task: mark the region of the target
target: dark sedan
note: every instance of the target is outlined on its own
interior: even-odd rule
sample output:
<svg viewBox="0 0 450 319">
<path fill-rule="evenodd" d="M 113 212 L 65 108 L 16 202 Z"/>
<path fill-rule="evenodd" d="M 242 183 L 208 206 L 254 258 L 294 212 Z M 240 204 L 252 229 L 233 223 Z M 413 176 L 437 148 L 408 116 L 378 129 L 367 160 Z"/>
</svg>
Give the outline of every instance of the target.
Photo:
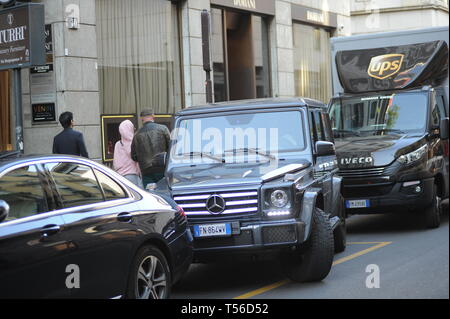
<svg viewBox="0 0 450 319">
<path fill-rule="evenodd" d="M 137 187 L 113 171 L 104 166 L 80 157 L 49 155 L 0 159 L 0 298 L 76 297 L 81 298 L 146 298 L 155 299 L 168 297 L 172 286 L 188 269 L 192 256 L 192 237 L 186 226 L 186 218 L 182 209 L 166 196 L 147 192 Z"/>
</svg>

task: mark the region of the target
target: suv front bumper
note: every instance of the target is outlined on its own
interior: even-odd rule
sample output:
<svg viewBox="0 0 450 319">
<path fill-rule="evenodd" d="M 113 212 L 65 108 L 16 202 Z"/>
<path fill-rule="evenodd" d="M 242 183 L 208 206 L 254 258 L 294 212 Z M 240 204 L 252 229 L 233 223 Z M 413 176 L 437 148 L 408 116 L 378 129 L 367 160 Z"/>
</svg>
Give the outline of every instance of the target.
<svg viewBox="0 0 450 319">
<path fill-rule="evenodd" d="M 204 252 L 213 253 L 228 252 L 241 252 L 259 250 L 289 246 L 293 246 L 301 242 L 304 237 L 305 231 L 305 224 L 299 220 L 293 219 L 287 219 L 289 220 L 271 221 L 247 222 L 233 222 L 233 234 L 225 237 L 208 237 L 202 238 L 200 237 L 194 238 L 194 254 L 198 254 Z M 190 226 L 193 233 L 193 223 Z"/>
</svg>

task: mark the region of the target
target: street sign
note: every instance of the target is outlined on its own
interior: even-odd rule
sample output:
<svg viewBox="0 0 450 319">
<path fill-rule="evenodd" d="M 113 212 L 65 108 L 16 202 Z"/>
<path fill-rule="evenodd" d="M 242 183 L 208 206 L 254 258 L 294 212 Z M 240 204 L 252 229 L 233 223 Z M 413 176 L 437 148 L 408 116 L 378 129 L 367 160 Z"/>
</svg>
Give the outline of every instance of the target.
<svg viewBox="0 0 450 319">
<path fill-rule="evenodd" d="M 7 69 L 22 68 L 45 64 L 45 48 L 44 5 L 35 3 L 26 3 L 7 8 L 0 10 L 0 70 Z"/>
</svg>

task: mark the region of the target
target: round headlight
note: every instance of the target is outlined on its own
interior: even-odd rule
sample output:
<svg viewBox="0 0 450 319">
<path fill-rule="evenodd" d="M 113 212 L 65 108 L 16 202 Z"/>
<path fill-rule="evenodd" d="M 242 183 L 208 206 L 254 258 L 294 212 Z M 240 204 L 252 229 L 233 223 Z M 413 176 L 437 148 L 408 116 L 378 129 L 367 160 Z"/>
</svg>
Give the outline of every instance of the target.
<svg viewBox="0 0 450 319">
<path fill-rule="evenodd" d="M 279 208 L 285 207 L 288 202 L 288 196 L 286 192 L 283 190 L 279 189 L 272 192 L 270 197 L 271 199 L 271 204 L 276 207 Z"/>
</svg>

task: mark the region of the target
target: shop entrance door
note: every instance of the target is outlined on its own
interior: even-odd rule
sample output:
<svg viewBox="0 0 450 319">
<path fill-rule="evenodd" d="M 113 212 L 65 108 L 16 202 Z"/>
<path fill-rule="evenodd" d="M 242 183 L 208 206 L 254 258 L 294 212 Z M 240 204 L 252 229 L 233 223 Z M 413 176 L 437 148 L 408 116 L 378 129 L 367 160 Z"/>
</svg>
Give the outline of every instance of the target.
<svg viewBox="0 0 450 319">
<path fill-rule="evenodd" d="M 10 73 L 7 69 L 6 71 L 0 71 L 0 152 L 8 150 L 12 150 L 11 137 L 10 112 Z"/>
<path fill-rule="evenodd" d="M 215 102 L 231 100 L 248 99 L 270 97 L 270 84 L 268 22 L 267 18 L 247 12 L 215 8 L 212 8 L 212 52 L 214 76 L 214 98 Z"/>
<path fill-rule="evenodd" d="M 252 22 L 251 15 L 249 14 L 226 11 L 227 39 L 228 70 L 229 82 L 229 88 L 230 100 L 249 99 L 256 98 L 255 73 L 254 56 L 253 51 Z"/>
</svg>

